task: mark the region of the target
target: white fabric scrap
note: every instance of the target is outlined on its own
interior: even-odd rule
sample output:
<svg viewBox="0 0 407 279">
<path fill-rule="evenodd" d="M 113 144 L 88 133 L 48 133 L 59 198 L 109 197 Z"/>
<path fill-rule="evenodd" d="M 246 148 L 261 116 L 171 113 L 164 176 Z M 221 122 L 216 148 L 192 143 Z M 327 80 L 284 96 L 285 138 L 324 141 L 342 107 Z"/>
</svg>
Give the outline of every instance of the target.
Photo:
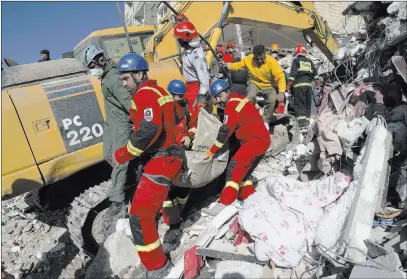
<svg viewBox="0 0 407 279">
<path fill-rule="evenodd" d="M 277 265 L 283 267 L 294 267 L 298 265 L 303 257 L 312 256 L 311 246 L 314 240 L 318 223 L 324 213 L 323 208 L 337 200 L 348 186 L 350 178 L 341 173 L 336 173 L 335 175 L 305 183 L 286 177 L 270 177 L 260 184 L 255 194 L 251 195 L 244 203 L 243 208 L 239 215 L 239 221 L 241 226 L 251 237 L 255 242 L 255 256 L 260 260 L 266 260 L 270 259 Z"/>
</svg>

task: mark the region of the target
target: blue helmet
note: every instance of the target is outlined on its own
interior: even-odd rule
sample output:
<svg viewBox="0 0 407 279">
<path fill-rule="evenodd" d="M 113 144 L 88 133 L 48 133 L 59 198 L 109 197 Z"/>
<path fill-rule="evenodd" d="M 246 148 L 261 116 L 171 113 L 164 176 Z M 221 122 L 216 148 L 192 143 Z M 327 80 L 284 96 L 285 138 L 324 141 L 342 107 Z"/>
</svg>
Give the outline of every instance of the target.
<svg viewBox="0 0 407 279">
<path fill-rule="evenodd" d="M 226 81 L 221 79 L 216 79 L 210 86 L 210 90 L 213 97 L 214 97 L 220 94 L 221 92 L 230 87 L 230 86 Z"/>
<path fill-rule="evenodd" d="M 129 53 L 121 57 L 118 64 L 119 72 L 128 72 L 143 71 L 147 71 L 149 70 L 149 66 L 147 62 L 144 57 L 136 53 Z"/>
<path fill-rule="evenodd" d="M 168 83 L 167 91 L 173 94 L 180 95 L 184 95 L 186 92 L 186 85 L 180 80 L 175 79 L 171 81 L 170 81 L 169 85 Z"/>
</svg>

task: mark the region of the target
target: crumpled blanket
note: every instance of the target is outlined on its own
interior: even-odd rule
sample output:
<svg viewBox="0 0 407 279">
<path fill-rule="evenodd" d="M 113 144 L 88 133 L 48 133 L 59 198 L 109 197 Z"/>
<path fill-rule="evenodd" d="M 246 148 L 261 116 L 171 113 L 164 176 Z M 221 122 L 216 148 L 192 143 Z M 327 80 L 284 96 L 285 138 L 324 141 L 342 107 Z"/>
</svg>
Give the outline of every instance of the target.
<svg viewBox="0 0 407 279">
<path fill-rule="evenodd" d="M 245 202 L 239 216 L 239 222 L 243 230 L 247 232 L 255 242 L 255 252 L 256 258 L 263 261 L 272 260 L 277 266 L 288 267 L 296 267 L 304 256 L 313 256 L 311 246 L 314 240 L 318 223 L 323 215 L 323 207 L 335 202 L 349 185 L 350 178 L 339 172 L 334 175 L 325 178 L 304 183 L 288 177 L 271 177 L 260 183 L 255 194 L 251 195 Z"/>
</svg>

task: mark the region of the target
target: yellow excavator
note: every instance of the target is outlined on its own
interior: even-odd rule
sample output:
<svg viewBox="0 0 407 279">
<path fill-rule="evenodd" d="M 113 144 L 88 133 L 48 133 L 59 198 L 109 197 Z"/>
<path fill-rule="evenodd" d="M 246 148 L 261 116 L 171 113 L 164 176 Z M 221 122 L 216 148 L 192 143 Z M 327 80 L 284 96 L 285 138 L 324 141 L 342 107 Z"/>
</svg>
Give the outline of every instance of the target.
<svg viewBox="0 0 407 279">
<path fill-rule="evenodd" d="M 116 59 L 129 51 L 126 39 L 125 28 L 113 28 L 93 32 L 78 44 L 73 51 L 73 58 L 68 58 L 24 65 L 15 65 L 2 70 L 2 198 L 8 198 L 54 183 L 103 160 L 102 149 L 103 124 L 105 115 L 103 99 L 99 80 L 87 74 L 87 70 L 81 63 L 84 50 L 90 44 L 94 44 L 102 48 L 109 57 Z M 173 36 L 174 16 L 179 13 L 184 14 L 196 27 L 205 43 L 207 62 L 216 59 L 214 49 L 222 36 L 222 27 L 227 23 L 296 31 L 303 32 L 306 40 L 316 44 L 329 59 L 339 47 L 328 27 L 316 10 L 312 2 L 178 2 L 174 8 L 164 2 L 170 9 L 157 26 L 126 27 L 133 50 L 142 53 L 150 63 L 150 76 L 158 81 L 164 88 L 170 80 L 177 78 L 182 80 L 180 59 L 181 49 Z M 68 222 L 68 226 L 74 243 L 80 248 L 86 247 L 88 243 L 93 243 L 92 253 L 97 251 L 97 244 L 93 235 L 89 231 L 95 218 L 94 210 L 107 196 L 107 188 L 95 186 L 74 200 Z"/>
</svg>

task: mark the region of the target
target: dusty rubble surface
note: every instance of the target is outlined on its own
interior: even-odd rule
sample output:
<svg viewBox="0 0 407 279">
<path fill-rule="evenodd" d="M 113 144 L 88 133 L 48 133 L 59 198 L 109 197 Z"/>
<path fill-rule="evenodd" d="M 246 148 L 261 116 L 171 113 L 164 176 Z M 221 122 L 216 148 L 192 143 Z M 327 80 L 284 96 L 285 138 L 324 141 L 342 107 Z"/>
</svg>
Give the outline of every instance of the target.
<svg viewBox="0 0 407 279">
<path fill-rule="evenodd" d="M 312 53 L 314 62 L 319 62 L 319 75 L 334 70 L 324 81 L 325 86 L 318 103 L 318 116 L 314 118 L 308 133 L 292 140 L 285 151 L 277 155 L 268 153 L 253 173 L 258 182 L 258 191 L 244 203 L 239 202 L 225 208 L 216 202 L 224 182 L 223 176 L 214 181 L 211 185 L 194 190 L 189 199 L 177 248 L 171 252 L 171 260 L 174 265 L 170 275 L 176 278 L 193 273 L 193 267 L 184 264 L 191 247 L 197 244 L 203 249 L 193 252 L 193 257 L 199 254 L 205 259 L 196 278 L 406 278 L 407 260 L 407 224 L 406 217 L 407 191 L 406 187 L 407 127 L 406 103 L 407 89 L 406 60 L 407 56 L 406 31 L 406 4 L 402 2 L 381 1 L 351 4 L 348 14 L 362 14 L 366 21 L 366 28 L 359 31 L 334 57 L 337 66 L 333 67 L 316 49 Z M 66 209 L 55 211 L 44 211 L 29 208 L 23 196 L 2 203 L 2 268 L 17 278 L 141 278 L 140 265 L 127 219 L 119 219 L 115 231 L 106 239 L 95 258 L 90 258 L 73 245 L 66 228 Z M 274 128 L 276 133 L 273 143 L 287 141 L 287 131 L 281 126 Z M 159 221 L 159 234 L 162 242 L 169 227 Z"/>
<path fill-rule="evenodd" d="M 48 211 L 49 212 L 31 208 L 25 201 L 27 195 L 23 195 L 16 198 L 2 202 L 2 267 L 7 272 L 17 278 L 46 279 L 44 278 L 80 278 L 84 272 L 86 264 L 90 258 L 78 249 L 71 241 L 65 222 L 67 210 Z"/>
</svg>

